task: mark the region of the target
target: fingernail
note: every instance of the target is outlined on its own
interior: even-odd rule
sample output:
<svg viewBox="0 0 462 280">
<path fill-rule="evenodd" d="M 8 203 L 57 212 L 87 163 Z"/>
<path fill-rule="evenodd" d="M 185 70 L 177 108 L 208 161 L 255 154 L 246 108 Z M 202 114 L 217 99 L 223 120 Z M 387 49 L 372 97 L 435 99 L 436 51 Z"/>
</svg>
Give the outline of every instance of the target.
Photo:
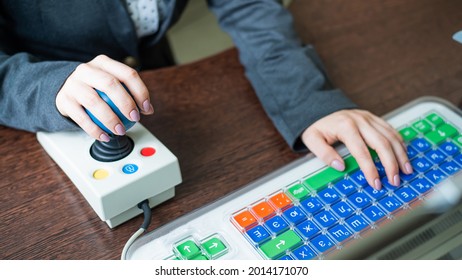
<svg viewBox="0 0 462 280">
<path fill-rule="evenodd" d="M 109 136 L 105 133 L 102 133 L 99 138 L 101 141 L 105 142 L 109 142 L 110 140 Z"/>
<path fill-rule="evenodd" d="M 125 129 L 121 124 L 117 124 L 115 127 L 115 131 L 116 131 L 118 135 L 124 135 L 126 133 Z"/>
<path fill-rule="evenodd" d="M 374 180 L 374 186 L 376 190 L 380 190 L 382 186 L 381 182 L 378 178 Z"/>
<path fill-rule="evenodd" d="M 345 168 L 345 167 L 344 163 L 343 163 L 338 160 L 333 160 L 331 164 L 331 168 L 332 167 L 337 170 L 339 171 L 343 171 Z"/>
<path fill-rule="evenodd" d="M 393 183 L 395 186 L 399 186 L 400 184 L 400 177 L 398 175 L 394 175 L 393 179 Z"/>
<path fill-rule="evenodd" d="M 153 108 L 149 101 L 150 100 L 145 100 L 143 103 L 143 111 L 147 113 L 152 112 L 153 110 Z"/>
<path fill-rule="evenodd" d="M 137 122 L 140 120 L 140 115 L 138 111 L 134 109 L 134 110 L 131 111 L 130 114 L 129 114 L 132 121 Z"/>
<path fill-rule="evenodd" d="M 413 173 L 413 169 L 410 163 L 408 162 L 406 162 L 405 165 L 405 170 L 407 174 L 411 174 Z"/>
</svg>

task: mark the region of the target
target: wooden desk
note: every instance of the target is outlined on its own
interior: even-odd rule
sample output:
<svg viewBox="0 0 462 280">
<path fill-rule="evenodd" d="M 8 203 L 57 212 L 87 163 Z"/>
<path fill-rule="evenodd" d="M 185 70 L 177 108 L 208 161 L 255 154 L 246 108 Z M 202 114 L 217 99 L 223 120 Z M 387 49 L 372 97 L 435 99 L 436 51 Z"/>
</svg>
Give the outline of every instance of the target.
<svg viewBox="0 0 462 280">
<path fill-rule="evenodd" d="M 299 155 L 292 153 L 266 116 L 244 75 L 235 50 L 229 50 L 218 55 L 189 65 L 142 73 L 142 77 L 153 95 L 156 112 L 155 116 L 142 119 L 142 123 L 179 157 L 184 182 L 176 188 L 177 194 L 173 199 L 154 209 L 151 230 L 218 198 L 296 159 Z M 381 115 L 421 95 L 434 95 L 443 97 L 457 104 L 462 98 L 462 46 L 449 39 L 454 32 L 461 28 L 462 3 L 456 0 L 450 1 L 433 0 L 385 1 L 299 1 L 295 0 L 291 8 L 296 18 L 296 25 L 304 41 L 315 44 L 335 84 L 343 89 L 352 99 L 363 107 Z M 0 259 L 118 259 L 125 243 L 142 222 L 142 218 L 138 217 L 112 230 L 101 221 L 70 181 L 41 148 L 33 134 L 0 126 Z"/>
</svg>

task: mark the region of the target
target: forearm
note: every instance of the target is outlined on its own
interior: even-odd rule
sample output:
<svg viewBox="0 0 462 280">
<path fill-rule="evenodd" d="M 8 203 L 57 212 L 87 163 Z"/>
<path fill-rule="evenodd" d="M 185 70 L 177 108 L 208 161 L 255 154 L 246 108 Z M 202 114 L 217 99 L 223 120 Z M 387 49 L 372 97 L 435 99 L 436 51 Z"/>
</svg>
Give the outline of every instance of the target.
<svg viewBox="0 0 462 280">
<path fill-rule="evenodd" d="M 56 108 L 55 101 L 56 95 L 67 78 L 74 70 L 79 63 L 78 62 L 58 61 L 41 61 L 26 53 L 17 53 L 11 56 L 0 51 L 0 124 L 3 125 L 33 132 L 38 131 L 55 131 L 76 129 L 78 127 L 74 123 L 61 115 Z"/>
<path fill-rule="evenodd" d="M 246 70 L 246 74 L 253 86 L 267 113 L 287 142 L 295 150 L 300 150 L 306 148 L 301 144 L 300 136 L 306 128 L 319 119 L 333 112 L 343 109 L 357 107 L 339 89 L 329 89 L 326 78 L 319 64 L 313 59 L 314 51 L 308 47 L 303 47 L 293 28 L 292 18 L 288 11 L 274 1 L 267 0 L 241 1 L 209 0 L 209 5 L 216 14 L 223 29 L 229 33 L 240 52 L 240 59 Z"/>
</svg>

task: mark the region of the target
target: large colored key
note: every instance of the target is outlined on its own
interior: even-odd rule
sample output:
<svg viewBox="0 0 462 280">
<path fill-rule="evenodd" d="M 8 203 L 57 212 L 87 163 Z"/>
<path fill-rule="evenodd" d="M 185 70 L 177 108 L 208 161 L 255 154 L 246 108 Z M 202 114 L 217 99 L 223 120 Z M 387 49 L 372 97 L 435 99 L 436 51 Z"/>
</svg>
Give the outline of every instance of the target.
<svg viewBox="0 0 462 280">
<path fill-rule="evenodd" d="M 305 183 L 314 190 L 320 190 L 330 182 L 334 182 L 342 178 L 347 174 L 355 170 L 359 167 L 357 161 L 351 156 L 347 156 L 349 157 L 344 158 L 345 166 L 345 171 L 341 172 L 329 167 L 310 177 L 305 180 Z"/>
<path fill-rule="evenodd" d="M 260 248 L 263 253 L 270 259 L 274 259 L 280 255 L 281 255 L 287 250 L 292 249 L 299 245 L 302 241 L 300 237 L 293 231 L 289 230 L 264 244 Z"/>
</svg>

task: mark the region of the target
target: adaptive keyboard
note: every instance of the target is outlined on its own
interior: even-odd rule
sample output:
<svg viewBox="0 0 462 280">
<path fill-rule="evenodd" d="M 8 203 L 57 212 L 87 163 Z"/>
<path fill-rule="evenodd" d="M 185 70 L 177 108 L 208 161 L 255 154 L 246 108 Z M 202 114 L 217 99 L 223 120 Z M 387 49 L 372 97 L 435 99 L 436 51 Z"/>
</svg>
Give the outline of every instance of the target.
<svg viewBox="0 0 462 280">
<path fill-rule="evenodd" d="M 132 259 L 170 259 L 193 260 L 234 259 L 270 259 L 299 260 L 322 259 L 333 257 L 354 242 L 359 242 L 367 236 L 378 233 L 389 224 L 393 224 L 398 216 L 409 215 L 445 187 L 445 182 L 462 173 L 462 112 L 444 100 L 432 97 L 421 98 L 394 111 L 384 117 L 403 136 L 414 173 L 409 175 L 400 173 L 401 185 L 397 187 L 391 185 L 387 180 L 384 169 L 376 153 L 370 150 L 384 187 L 378 191 L 369 186 L 356 161 L 343 146 L 337 149 L 345 161 L 346 169 L 342 172 L 337 171 L 310 155 L 300 159 L 209 205 L 197 210 L 143 236 L 130 247 L 127 258 Z"/>
</svg>

